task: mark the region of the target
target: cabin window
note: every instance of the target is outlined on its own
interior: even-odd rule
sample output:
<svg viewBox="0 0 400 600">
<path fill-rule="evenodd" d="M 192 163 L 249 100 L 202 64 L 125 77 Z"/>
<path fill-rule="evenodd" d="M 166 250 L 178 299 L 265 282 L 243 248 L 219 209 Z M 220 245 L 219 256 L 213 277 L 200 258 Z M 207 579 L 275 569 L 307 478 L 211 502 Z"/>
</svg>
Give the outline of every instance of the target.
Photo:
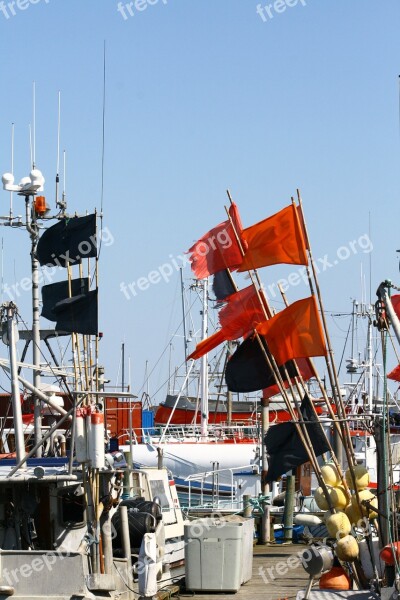
<svg viewBox="0 0 400 600">
<path fill-rule="evenodd" d="M 150 486 L 151 490 L 152 498 L 158 497 L 160 499 L 162 510 L 170 507 L 169 499 L 166 494 L 163 480 L 150 480 Z"/>
<path fill-rule="evenodd" d="M 60 510 L 60 518 L 62 525 L 72 528 L 76 527 L 80 527 L 84 524 L 85 518 L 85 508 L 86 510 L 85 496 L 81 493 L 81 486 L 74 486 L 73 488 L 69 488 L 59 494 Z"/>
</svg>

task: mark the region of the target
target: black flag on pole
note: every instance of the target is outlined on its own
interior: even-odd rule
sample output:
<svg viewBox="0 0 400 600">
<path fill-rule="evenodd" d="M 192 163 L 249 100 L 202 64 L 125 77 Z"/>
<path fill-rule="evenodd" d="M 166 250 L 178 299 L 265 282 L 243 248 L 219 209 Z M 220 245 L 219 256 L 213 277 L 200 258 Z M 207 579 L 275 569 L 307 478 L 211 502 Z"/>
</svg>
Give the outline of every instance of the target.
<svg viewBox="0 0 400 600">
<path fill-rule="evenodd" d="M 68 281 L 62 281 L 47 285 L 42 287 L 42 309 L 41 316 L 51 321 L 57 321 L 57 316 L 54 310 L 55 306 L 60 302 L 67 299 L 69 296 L 69 286 Z M 71 295 L 72 297 L 88 293 L 89 289 L 89 278 L 79 278 L 71 280 Z"/>
<path fill-rule="evenodd" d="M 97 256 L 96 227 L 96 214 L 80 217 L 65 218 L 46 230 L 40 237 L 37 247 L 36 256 L 41 266 L 57 266 L 66 267 L 69 265 L 79 264 L 84 258 L 92 258 Z"/>
<path fill-rule="evenodd" d="M 275 481 L 282 475 L 288 471 L 308 461 L 309 459 L 306 449 L 301 440 L 294 423 L 282 423 L 269 428 L 264 441 L 267 449 L 268 459 L 268 469 L 265 482 L 270 482 Z M 303 418 L 306 423 L 306 427 L 315 455 L 318 456 L 330 450 L 327 440 L 320 423 L 313 411 L 309 397 L 306 395 L 303 400 L 300 409 Z"/>
<path fill-rule="evenodd" d="M 98 294 L 97 289 L 86 293 L 75 296 L 71 298 L 67 298 L 59 302 L 54 306 L 53 311 L 56 317 L 56 330 L 74 333 L 79 333 L 89 335 L 98 335 Z"/>
<path fill-rule="evenodd" d="M 268 366 L 263 349 L 256 337 L 253 338 L 249 337 L 243 341 L 228 361 L 225 373 L 225 379 L 229 391 L 245 393 L 266 389 L 277 386 L 275 377 L 273 372 Z M 287 384 L 286 370 L 290 380 L 297 375 L 297 370 L 293 361 L 289 361 L 280 367 L 279 371 L 284 384 Z M 307 359 L 298 359 L 297 366 L 304 381 L 309 379 L 312 375 Z M 265 344 L 264 339 L 260 336 L 260 341 L 263 345 L 265 350 Z M 274 393 L 279 393 L 278 387 Z"/>
</svg>

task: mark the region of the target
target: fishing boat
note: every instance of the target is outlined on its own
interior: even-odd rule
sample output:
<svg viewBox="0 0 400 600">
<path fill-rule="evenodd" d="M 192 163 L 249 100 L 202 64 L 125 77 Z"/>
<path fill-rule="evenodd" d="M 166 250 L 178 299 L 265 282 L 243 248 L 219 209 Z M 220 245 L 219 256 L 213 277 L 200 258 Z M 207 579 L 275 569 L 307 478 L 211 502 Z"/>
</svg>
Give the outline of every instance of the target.
<svg viewBox="0 0 400 600">
<path fill-rule="evenodd" d="M 130 402 L 135 399 L 130 393 L 108 394 L 104 393 L 103 370 L 99 365 L 98 296 L 97 215 L 72 216 L 67 213 L 65 194 L 58 198 L 58 173 L 56 180 L 56 214 L 52 216 L 43 194 L 44 178 L 34 164 L 32 172 L 16 186 L 12 172 L 2 176 L 3 189 L 25 200 L 25 218 L 15 218 L 11 210 L 1 221 L 11 229 L 26 228 L 31 241 L 32 293 L 32 328 L 19 334 L 17 324 L 21 319 L 17 305 L 8 301 L 0 307 L 2 338 L 8 349 L 8 357 L 0 360 L 0 366 L 10 379 L 11 393 L 1 399 L 2 414 L 0 476 L 0 598 L 66 600 L 72 598 L 105 598 L 132 599 L 138 596 L 153 597 L 159 588 L 184 575 L 184 522 L 174 482 L 165 468 L 134 468 L 121 452 L 110 448 L 104 408 L 107 403 L 120 398 Z M 54 265 L 63 279 L 42 287 L 42 316 L 53 322 L 53 329 L 40 329 L 39 268 Z M 58 361 L 50 342 L 71 339 L 72 367 Z M 25 343 L 21 361 L 17 361 L 17 345 L 19 336 Z M 25 360 L 29 344 L 32 348 L 33 359 L 31 365 Z M 33 372 L 33 382 L 22 376 L 26 368 Z M 51 218 L 57 222 L 41 232 Z M 44 344 L 50 356 L 49 361 L 44 353 Z"/>
</svg>

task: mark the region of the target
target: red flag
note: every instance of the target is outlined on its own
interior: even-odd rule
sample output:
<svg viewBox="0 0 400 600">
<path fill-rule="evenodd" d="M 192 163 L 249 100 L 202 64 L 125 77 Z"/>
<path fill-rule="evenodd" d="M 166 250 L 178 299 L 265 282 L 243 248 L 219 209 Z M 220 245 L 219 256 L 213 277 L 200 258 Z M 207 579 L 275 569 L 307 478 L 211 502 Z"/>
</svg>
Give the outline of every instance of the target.
<svg viewBox="0 0 400 600">
<path fill-rule="evenodd" d="M 252 285 L 227 297 L 225 300 L 227 304 L 220 310 L 219 317 L 220 323 L 225 335 L 225 339 L 232 340 L 240 338 L 255 329 L 256 325 L 264 321 L 266 317 L 260 301 L 260 298 L 254 286 Z"/>
<path fill-rule="evenodd" d="M 303 381 L 307 381 L 315 375 L 310 362 L 308 358 L 301 358 L 296 360 L 297 366 Z M 263 398 L 268 399 L 275 395 L 280 393 L 280 390 L 277 384 L 275 383 L 263 389 Z M 283 377 L 283 385 L 286 390 L 289 386 L 289 381 L 285 380 L 285 377 Z M 292 384 L 294 381 L 294 377 L 289 380 Z M 290 368 L 288 368 L 289 378 L 291 374 Z M 289 365 L 293 363 L 288 363 Z"/>
<path fill-rule="evenodd" d="M 398 294 L 391 297 L 391 301 L 395 312 L 398 318 L 400 319 L 400 294 Z"/>
<path fill-rule="evenodd" d="M 221 325 L 221 329 L 198 344 L 195 350 L 188 358 L 197 359 L 213 349 L 224 341 L 237 339 L 246 335 L 255 329 L 256 325 L 265 320 L 265 314 L 262 308 L 261 303 L 254 286 L 250 286 L 229 296 L 225 299 L 226 305 L 220 310 L 219 319 Z"/>
<path fill-rule="evenodd" d="M 208 232 L 189 249 L 191 265 L 193 271 L 198 279 L 202 279 L 228 268 L 234 270 L 241 264 L 243 257 L 237 238 L 241 236 L 242 226 L 238 210 L 236 205 L 232 204 L 229 209 L 229 213 L 232 221 L 228 220 L 218 225 Z"/>
<path fill-rule="evenodd" d="M 240 272 L 276 264 L 291 264 L 308 265 L 308 260 L 303 227 L 300 221 L 297 207 L 293 203 L 276 214 L 242 231 L 242 236 L 248 247 L 243 260 L 238 270 Z"/>
<path fill-rule="evenodd" d="M 400 363 L 396 368 L 391 371 L 387 376 L 387 378 L 395 381 L 400 382 Z"/>
<path fill-rule="evenodd" d="M 256 327 L 257 331 L 266 338 L 269 349 L 279 366 L 292 359 L 326 355 L 326 346 L 315 297 L 311 297 L 297 301 L 267 321 Z"/>
<path fill-rule="evenodd" d="M 214 334 L 203 340 L 197 345 L 195 350 L 188 356 L 187 360 L 192 359 L 197 359 L 201 357 L 205 354 L 209 352 L 222 343 L 226 340 L 222 330 L 217 330 Z"/>
</svg>

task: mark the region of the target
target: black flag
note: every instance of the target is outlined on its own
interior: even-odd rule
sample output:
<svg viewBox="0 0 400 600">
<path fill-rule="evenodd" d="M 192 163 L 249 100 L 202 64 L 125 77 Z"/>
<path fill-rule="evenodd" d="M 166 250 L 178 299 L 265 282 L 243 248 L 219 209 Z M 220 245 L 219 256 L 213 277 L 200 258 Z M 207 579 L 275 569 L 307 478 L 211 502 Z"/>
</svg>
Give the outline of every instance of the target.
<svg viewBox="0 0 400 600">
<path fill-rule="evenodd" d="M 226 297 L 236 292 L 236 290 L 231 277 L 227 270 L 222 270 L 215 273 L 213 280 L 212 288 L 216 298 L 219 302 L 223 301 Z"/>
<path fill-rule="evenodd" d="M 299 466 L 309 460 L 309 457 L 297 431 L 294 423 L 284 423 L 270 427 L 265 437 L 264 442 L 266 446 L 268 455 L 268 470 L 265 482 L 277 481 L 278 477 L 295 467 Z M 327 440 L 320 423 L 312 409 L 310 399 L 306 395 L 302 402 L 300 409 L 303 418 L 306 422 L 306 428 L 316 456 L 318 456 L 330 450 Z"/>
<path fill-rule="evenodd" d="M 74 333 L 79 333 L 89 335 L 98 335 L 98 294 L 96 289 L 87 293 L 78 295 L 71 298 L 64 299 L 56 304 L 53 310 L 57 320 L 56 326 L 56 330 Z"/>
<path fill-rule="evenodd" d="M 67 299 L 69 296 L 69 288 L 68 281 L 62 281 L 47 285 L 42 287 L 42 309 L 41 316 L 51 321 L 57 321 L 57 316 L 54 310 L 55 305 L 60 302 Z M 79 278 L 71 280 L 71 296 L 77 296 L 82 294 L 86 294 L 89 290 L 89 278 Z"/>
<path fill-rule="evenodd" d="M 228 390 L 234 392 L 251 392 L 269 388 L 276 385 L 276 381 L 272 370 L 268 367 L 264 353 L 257 338 L 248 337 L 245 341 L 243 341 L 229 360 L 226 367 L 225 378 Z M 289 361 L 278 369 L 284 382 L 287 381 L 285 370 L 286 369 L 290 379 L 297 375 L 297 370 L 293 361 Z M 308 367 L 308 362 L 304 359 L 300 359 L 297 363 L 304 380 L 308 379 L 312 376 L 312 372 Z M 264 345 L 263 337 L 259 337 L 260 341 Z M 279 394 L 279 388 L 274 392 Z"/>
<path fill-rule="evenodd" d="M 66 267 L 69 265 L 77 264 L 81 262 L 83 258 L 92 258 L 97 256 L 96 229 L 96 214 L 81 217 L 64 218 L 44 232 L 40 238 L 37 247 L 36 256 L 41 266 L 50 265 Z"/>
</svg>

